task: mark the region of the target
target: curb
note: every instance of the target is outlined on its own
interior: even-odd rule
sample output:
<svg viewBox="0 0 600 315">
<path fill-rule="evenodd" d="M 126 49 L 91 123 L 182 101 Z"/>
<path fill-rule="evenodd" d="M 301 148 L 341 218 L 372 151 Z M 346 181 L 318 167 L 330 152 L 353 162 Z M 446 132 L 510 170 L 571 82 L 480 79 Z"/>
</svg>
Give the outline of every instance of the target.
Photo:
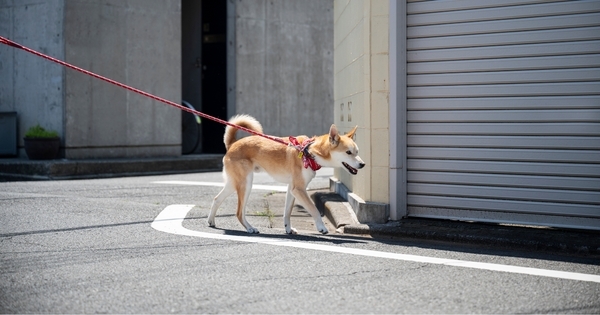
<svg viewBox="0 0 600 315">
<path fill-rule="evenodd" d="M 202 155 L 192 155 L 173 157 L 152 158 L 79 160 L 53 160 L 35 161 L 23 159 L 14 159 L 0 160 L 0 181 L 37 180 L 52 180 L 75 179 L 104 178 L 119 176 L 133 176 L 182 173 L 193 172 L 218 171 L 222 169 L 222 154 L 204 154 Z"/>
<path fill-rule="evenodd" d="M 372 237 L 421 239 L 459 243 L 542 251 L 582 255 L 600 256 L 600 233 L 596 231 L 577 230 L 527 226 L 509 225 L 490 223 L 466 222 L 449 220 L 433 219 L 408 218 L 383 224 L 347 224 L 347 218 L 352 210 L 344 204 L 342 197 L 333 192 L 315 194 L 314 198 L 318 209 L 327 216 L 341 233 L 351 235 L 368 235 Z"/>
<path fill-rule="evenodd" d="M 317 208 L 323 217 L 324 214 L 337 229 L 347 226 L 355 225 L 359 223 L 355 216 L 352 216 L 353 212 L 349 210 L 349 205 L 339 194 L 323 191 L 319 191 L 312 194 L 312 198 Z"/>
</svg>

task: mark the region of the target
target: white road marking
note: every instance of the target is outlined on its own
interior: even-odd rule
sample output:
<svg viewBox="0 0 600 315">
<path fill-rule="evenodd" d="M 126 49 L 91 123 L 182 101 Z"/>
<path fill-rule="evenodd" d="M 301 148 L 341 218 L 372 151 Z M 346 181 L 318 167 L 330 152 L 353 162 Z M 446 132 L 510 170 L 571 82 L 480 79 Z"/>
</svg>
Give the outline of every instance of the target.
<svg viewBox="0 0 600 315">
<path fill-rule="evenodd" d="M 155 181 L 151 183 L 158 184 L 184 185 L 199 186 L 223 187 L 225 183 L 219 182 L 211 182 L 189 181 L 178 181 Z M 265 185 L 253 184 L 252 189 L 261 190 L 273 191 L 282 192 L 287 192 L 287 186 L 275 185 Z"/>
<path fill-rule="evenodd" d="M 155 229 L 163 232 L 186 236 L 243 242 L 257 243 L 277 246 L 281 246 L 315 250 L 364 256 L 399 260 L 406 261 L 469 268 L 484 270 L 505 272 L 563 279 L 580 281 L 584 281 L 600 283 L 600 276 L 596 275 L 552 270 L 498 264 L 468 261 L 395 253 L 377 251 L 318 244 L 288 240 L 279 238 L 275 239 L 257 236 L 239 236 L 210 233 L 191 230 L 184 228 L 182 224 L 187 214 L 195 205 L 170 205 L 163 210 L 155 219 L 151 225 Z"/>
</svg>

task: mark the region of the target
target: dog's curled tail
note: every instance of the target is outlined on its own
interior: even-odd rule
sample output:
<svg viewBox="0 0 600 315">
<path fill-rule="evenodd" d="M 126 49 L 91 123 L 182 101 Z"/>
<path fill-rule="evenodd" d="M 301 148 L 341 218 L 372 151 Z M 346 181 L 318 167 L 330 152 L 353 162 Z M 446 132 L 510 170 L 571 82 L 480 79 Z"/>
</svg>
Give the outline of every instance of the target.
<svg viewBox="0 0 600 315">
<path fill-rule="evenodd" d="M 263 133 L 263 129 L 261 124 L 253 117 L 245 114 L 240 114 L 242 115 L 237 115 L 232 117 L 229 121 L 231 123 L 254 131 L 259 133 Z M 237 135 L 238 128 L 233 127 L 229 126 L 226 126 L 224 137 L 224 143 L 227 150 L 229 150 L 230 146 L 237 140 L 236 133 Z"/>
</svg>

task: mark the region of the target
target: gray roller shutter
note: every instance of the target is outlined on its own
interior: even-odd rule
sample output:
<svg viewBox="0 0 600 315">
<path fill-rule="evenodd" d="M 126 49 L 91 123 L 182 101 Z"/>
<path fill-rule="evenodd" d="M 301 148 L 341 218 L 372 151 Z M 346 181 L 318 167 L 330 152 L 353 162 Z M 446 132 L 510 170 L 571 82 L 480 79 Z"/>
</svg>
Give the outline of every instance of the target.
<svg viewBox="0 0 600 315">
<path fill-rule="evenodd" d="M 494 1 L 465 0 L 411 2 L 407 4 L 407 189 L 408 214 L 412 216 L 600 229 L 600 1 Z"/>
</svg>

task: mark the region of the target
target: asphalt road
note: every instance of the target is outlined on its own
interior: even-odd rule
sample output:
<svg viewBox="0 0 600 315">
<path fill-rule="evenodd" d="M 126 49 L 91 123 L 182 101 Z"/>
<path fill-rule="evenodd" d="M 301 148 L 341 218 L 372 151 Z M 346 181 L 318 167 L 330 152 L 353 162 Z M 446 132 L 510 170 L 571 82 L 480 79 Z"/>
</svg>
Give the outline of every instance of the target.
<svg viewBox="0 0 600 315">
<path fill-rule="evenodd" d="M 295 208 L 292 223 L 296 222 L 301 234 L 287 237 L 278 223 L 278 211 L 272 197 L 283 196 L 269 187 L 253 191 L 249 203 L 248 220 L 262 232 L 259 236 L 248 236 L 235 217 L 236 197 L 227 198 L 216 217 L 217 228 L 207 227 L 206 220 L 212 199 L 221 189 L 210 183 L 222 182 L 220 173 L 195 174 L 86 180 L 0 183 L 0 312 L 5 313 L 596 313 L 600 313 L 600 282 L 594 282 L 600 274 L 600 261 L 594 257 L 559 256 L 551 254 L 414 240 L 382 240 L 344 236 L 334 233 L 324 236 L 314 231 L 307 214 Z M 186 205 L 183 223 L 171 218 L 155 221 L 159 215 L 168 215 L 172 205 Z M 582 275 L 583 281 L 551 276 L 555 270 Z M 327 169 L 314 182 L 313 188 L 327 187 Z M 265 176 L 257 176 L 254 182 L 265 186 L 279 185 Z M 543 276 L 517 272 L 520 266 L 542 271 Z M 497 271 L 484 266 L 506 266 L 505 271 Z"/>
</svg>

